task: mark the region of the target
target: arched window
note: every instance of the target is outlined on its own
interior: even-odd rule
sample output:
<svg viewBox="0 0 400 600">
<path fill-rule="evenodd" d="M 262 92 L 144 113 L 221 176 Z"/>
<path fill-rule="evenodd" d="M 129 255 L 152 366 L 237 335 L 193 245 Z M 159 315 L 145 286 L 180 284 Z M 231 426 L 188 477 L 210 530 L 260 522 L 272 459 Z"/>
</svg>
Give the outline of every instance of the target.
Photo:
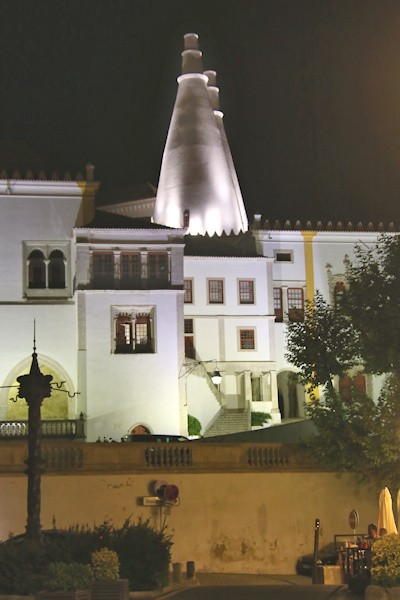
<svg viewBox="0 0 400 600">
<path fill-rule="evenodd" d="M 41 289 L 46 287 L 46 268 L 45 261 L 43 253 L 39 250 L 33 250 L 28 257 L 28 270 L 29 288 L 34 289 Z"/>
<path fill-rule="evenodd" d="M 65 276 L 65 258 L 63 253 L 59 250 L 54 250 L 50 253 L 49 260 L 48 272 L 49 278 L 49 283 L 48 287 L 54 289 L 62 289 L 66 287 Z"/>
<path fill-rule="evenodd" d="M 366 395 L 366 384 L 365 375 L 362 373 L 358 373 L 353 377 L 353 382 L 354 390 L 358 393 L 362 395 Z"/>
</svg>

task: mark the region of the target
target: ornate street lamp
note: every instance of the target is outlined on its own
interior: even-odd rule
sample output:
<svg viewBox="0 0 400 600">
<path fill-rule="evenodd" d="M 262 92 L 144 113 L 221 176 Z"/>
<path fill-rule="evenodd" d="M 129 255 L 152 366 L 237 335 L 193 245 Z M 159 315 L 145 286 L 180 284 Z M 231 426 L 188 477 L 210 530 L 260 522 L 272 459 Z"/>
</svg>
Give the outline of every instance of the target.
<svg viewBox="0 0 400 600">
<path fill-rule="evenodd" d="M 41 500 L 41 475 L 42 471 L 41 458 L 41 406 L 44 399 L 51 396 L 51 380 L 54 378 L 50 375 L 44 375 L 40 370 L 37 358 L 36 349 L 36 341 L 34 335 L 34 341 L 31 368 L 29 374 L 19 376 L 17 379 L 19 386 L 18 397 L 25 399 L 28 405 L 28 457 L 26 461 L 27 466 L 26 473 L 28 477 L 27 517 L 26 534 L 28 538 L 39 541 L 41 537 L 40 508 Z"/>
</svg>

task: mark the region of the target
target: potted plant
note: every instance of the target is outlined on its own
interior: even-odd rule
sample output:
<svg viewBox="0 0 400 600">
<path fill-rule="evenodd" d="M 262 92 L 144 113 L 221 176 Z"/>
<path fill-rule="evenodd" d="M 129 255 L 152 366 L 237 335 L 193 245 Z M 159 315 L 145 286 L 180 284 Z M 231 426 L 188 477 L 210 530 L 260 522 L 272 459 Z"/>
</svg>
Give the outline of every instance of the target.
<svg viewBox="0 0 400 600">
<path fill-rule="evenodd" d="M 90 600 L 91 596 L 91 584 L 93 580 L 93 574 L 90 566 L 77 563 L 54 562 L 49 564 L 46 575 L 44 585 L 45 589 L 38 592 L 35 596 L 35 600 Z"/>
<path fill-rule="evenodd" d="M 119 574 L 119 560 L 116 552 L 104 547 L 96 551 L 91 554 L 91 567 L 94 579 L 92 585 L 92 600 L 128 600 L 129 594 L 129 579 L 120 579 Z"/>
</svg>

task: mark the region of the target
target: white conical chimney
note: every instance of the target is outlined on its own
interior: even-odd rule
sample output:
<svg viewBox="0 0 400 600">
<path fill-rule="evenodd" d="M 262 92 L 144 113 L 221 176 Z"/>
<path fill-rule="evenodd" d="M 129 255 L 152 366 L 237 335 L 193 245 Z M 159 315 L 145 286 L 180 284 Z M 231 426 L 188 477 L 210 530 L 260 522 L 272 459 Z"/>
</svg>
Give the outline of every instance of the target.
<svg viewBox="0 0 400 600">
<path fill-rule="evenodd" d="M 178 90 L 163 157 L 153 219 L 157 223 L 178 228 L 186 226 L 189 234 L 217 234 L 246 231 L 248 226 L 241 195 L 235 172 L 231 155 L 223 126 L 216 117 L 207 87 L 208 77 L 202 71 L 202 55 L 198 47 L 198 35 L 186 33 L 184 50 L 182 54 L 182 75 L 178 77 Z"/>
</svg>

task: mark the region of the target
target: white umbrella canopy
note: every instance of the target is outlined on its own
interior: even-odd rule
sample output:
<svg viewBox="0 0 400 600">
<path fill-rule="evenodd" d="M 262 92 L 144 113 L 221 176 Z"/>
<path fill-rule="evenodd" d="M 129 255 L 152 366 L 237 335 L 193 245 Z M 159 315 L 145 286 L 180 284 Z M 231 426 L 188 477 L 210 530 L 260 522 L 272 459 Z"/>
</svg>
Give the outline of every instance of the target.
<svg viewBox="0 0 400 600">
<path fill-rule="evenodd" d="M 393 533 L 398 533 L 395 521 L 393 512 L 392 499 L 389 489 L 386 487 L 381 490 L 379 498 L 379 505 L 378 528 L 378 534 L 382 528 L 386 528 L 388 534 Z M 399 505 L 400 498 L 398 493 L 397 504 Z"/>
</svg>

